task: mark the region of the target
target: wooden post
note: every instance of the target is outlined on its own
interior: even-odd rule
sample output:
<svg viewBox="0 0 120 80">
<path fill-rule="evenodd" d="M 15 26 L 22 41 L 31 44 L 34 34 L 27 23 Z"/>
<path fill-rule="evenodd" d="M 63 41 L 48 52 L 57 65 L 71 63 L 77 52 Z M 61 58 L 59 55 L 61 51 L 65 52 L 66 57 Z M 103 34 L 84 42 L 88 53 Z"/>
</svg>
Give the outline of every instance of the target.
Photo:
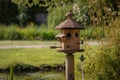
<svg viewBox="0 0 120 80">
<path fill-rule="evenodd" d="M 74 55 L 72 54 L 67 54 L 66 57 L 66 80 L 74 80 Z"/>
</svg>

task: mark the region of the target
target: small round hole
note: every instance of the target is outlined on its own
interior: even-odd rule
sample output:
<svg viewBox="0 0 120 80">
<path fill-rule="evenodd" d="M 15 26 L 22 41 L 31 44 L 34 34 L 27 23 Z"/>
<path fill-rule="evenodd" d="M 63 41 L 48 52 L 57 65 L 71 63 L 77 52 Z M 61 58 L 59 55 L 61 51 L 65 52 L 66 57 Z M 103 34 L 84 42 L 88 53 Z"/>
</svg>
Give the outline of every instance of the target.
<svg viewBox="0 0 120 80">
<path fill-rule="evenodd" d="M 75 36 L 78 37 L 78 33 L 75 33 Z"/>
<path fill-rule="evenodd" d="M 67 45 L 66 48 L 70 48 L 70 45 Z"/>
<path fill-rule="evenodd" d="M 69 33 L 67 33 L 67 37 L 69 37 L 70 39 L 71 35 L 70 33 Z"/>
</svg>

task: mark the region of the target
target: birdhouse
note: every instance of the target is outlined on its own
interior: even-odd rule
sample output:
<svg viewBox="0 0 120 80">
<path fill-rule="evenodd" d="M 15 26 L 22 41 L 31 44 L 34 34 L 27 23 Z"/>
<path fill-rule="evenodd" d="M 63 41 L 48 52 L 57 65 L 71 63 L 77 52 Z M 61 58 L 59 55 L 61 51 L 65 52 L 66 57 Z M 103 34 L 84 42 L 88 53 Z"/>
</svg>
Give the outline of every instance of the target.
<svg viewBox="0 0 120 80">
<path fill-rule="evenodd" d="M 70 53 L 70 51 L 75 52 L 81 52 L 82 50 L 80 48 L 80 30 L 85 28 L 84 27 L 82 24 L 81 24 L 73 20 L 72 15 L 73 17 L 73 13 L 70 11 L 65 14 L 67 17 L 67 19 L 60 24 L 56 26 L 57 27 L 55 28 L 60 30 L 60 34 L 56 35 L 57 40 L 61 43 L 60 44 L 61 49 L 57 51 L 65 52 L 69 51 Z"/>
</svg>

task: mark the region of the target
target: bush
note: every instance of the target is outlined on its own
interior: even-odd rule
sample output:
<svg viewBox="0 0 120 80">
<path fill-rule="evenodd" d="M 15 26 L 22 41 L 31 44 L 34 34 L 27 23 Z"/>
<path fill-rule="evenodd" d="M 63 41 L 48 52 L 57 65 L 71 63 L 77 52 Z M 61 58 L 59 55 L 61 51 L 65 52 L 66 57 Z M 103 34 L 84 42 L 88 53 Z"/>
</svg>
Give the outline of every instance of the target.
<svg viewBox="0 0 120 80">
<path fill-rule="evenodd" d="M 1 26 L 0 29 L 0 40 L 56 40 L 55 35 L 58 34 L 59 30 L 51 29 L 53 28 L 48 28 L 44 25 L 40 26 L 42 27 L 34 26 L 28 26 L 24 28 L 20 28 L 19 26 L 15 25 L 12 25 L 8 26 Z M 97 32 L 95 32 L 95 30 L 93 26 L 89 26 L 91 27 L 86 27 L 85 30 L 81 30 L 80 33 L 81 37 L 84 37 L 86 39 L 94 39 L 98 38 L 99 35 L 99 38 L 104 38 L 105 36 L 105 35 L 101 27 L 97 27 Z"/>
<path fill-rule="evenodd" d="M 12 27 L 7 27 L 9 28 L 5 29 L 5 36 L 4 34 L 5 38 L 5 39 L 12 40 L 22 39 L 21 38 L 22 36 L 20 32 L 18 31 L 17 30 L 17 26 L 10 26 Z"/>
<path fill-rule="evenodd" d="M 4 35 L 5 29 L 2 27 L 0 27 L 0 40 L 4 40 L 6 38 L 4 37 L 5 33 Z"/>
<path fill-rule="evenodd" d="M 99 54 L 99 65 L 101 65 L 101 68 L 103 72 L 101 75 L 98 76 L 103 79 L 98 79 L 100 80 L 120 80 L 120 75 L 119 77 L 120 73 L 120 32 L 119 32 L 120 30 L 119 25 L 120 27 L 119 19 L 117 19 L 112 22 L 110 24 L 107 28 L 106 26 L 105 33 L 106 37 L 105 42 L 106 42 L 105 44 L 101 44 L 101 52 Z"/>
<path fill-rule="evenodd" d="M 35 26 L 28 26 L 25 28 L 19 28 L 19 27 L 15 25 L 13 25 L 9 26 L 5 27 L 7 26 L 1 26 L 0 29 L 0 40 L 55 40 L 55 37 L 53 37 L 57 34 L 56 30 L 51 29 L 47 28 L 40 27 L 42 28 Z"/>
<path fill-rule="evenodd" d="M 68 10 L 72 9 L 70 7 L 72 6 L 69 4 L 66 5 L 60 6 L 55 7 L 57 8 L 51 9 L 53 10 L 49 12 L 48 17 L 48 27 L 53 28 L 57 25 L 61 23 L 62 21 L 66 19 L 65 14 Z"/>
<path fill-rule="evenodd" d="M 43 40 L 55 40 L 55 35 L 57 34 L 53 33 L 56 31 L 50 30 L 46 33 L 47 29 L 45 31 L 44 29 L 41 33 L 41 36 Z"/>
<path fill-rule="evenodd" d="M 80 33 L 81 37 L 85 37 L 84 38 L 89 40 L 92 39 L 93 40 L 99 38 L 105 38 L 105 34 L 103 28 L 102 27 L 98 27 L 88 26 L 86 27 L 85 28 L 85 29 L 80 31 Z"/>
</svg>

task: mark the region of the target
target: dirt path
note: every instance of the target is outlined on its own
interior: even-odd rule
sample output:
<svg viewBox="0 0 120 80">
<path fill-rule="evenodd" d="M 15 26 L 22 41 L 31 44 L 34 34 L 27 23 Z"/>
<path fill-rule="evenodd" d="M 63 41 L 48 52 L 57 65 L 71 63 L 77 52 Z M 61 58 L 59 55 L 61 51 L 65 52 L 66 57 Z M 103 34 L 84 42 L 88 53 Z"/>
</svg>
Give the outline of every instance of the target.
<svg viewBox="0 0 120 80">
<path fill-rule="evenodd" d="M 18 48 L 50 48 L 48 47 L 55 45 L 53 46 L 58 46 L 54 44 L 53 45 L 49 44 L 51 45 L 45 44 L 46 45 L 42 44 L 38 44 L 34 45 L 33 44 L 31 45 L 7 45 L 3 46 L 5 45 L 1 46 L 0 45 L 0 49 L 5 49 Z M 88 41 L 90 42 L 84 42 L 90 45 L 98 45 L 98 42 L 92 42 Z M 58 43 L 58 45 L 59 45 L 59 44 Z"/>
<path fill-rule="evenodd" d="M 50 47 L 50 45 L 46 45 L 40 44 L 38 45 L 10 45 L 4 46 L 0 46 L 0 49 L 4 49 L 17 48 L 45 48 Z"/>
</svg>

